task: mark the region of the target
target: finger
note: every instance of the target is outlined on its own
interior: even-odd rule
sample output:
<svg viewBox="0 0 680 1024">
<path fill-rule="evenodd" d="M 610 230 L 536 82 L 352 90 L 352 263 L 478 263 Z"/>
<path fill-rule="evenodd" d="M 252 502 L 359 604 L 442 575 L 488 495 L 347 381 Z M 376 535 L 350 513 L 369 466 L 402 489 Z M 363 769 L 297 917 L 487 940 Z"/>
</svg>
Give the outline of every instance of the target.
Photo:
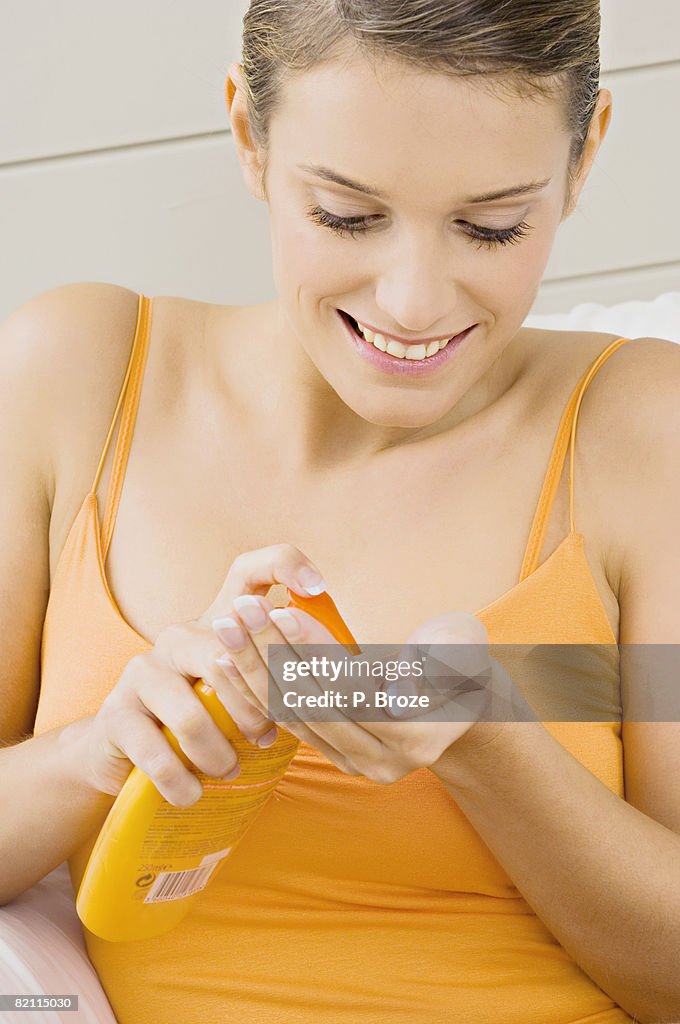
<svg viewBox="0 0 680 1024">
<path fill-rule="evenodd" d="M 488 689 L 491 681 L 491 668 L 487 645 L 481 645 L 450 643 L 437 643 L 431 645 L 421 664 L 422 677 L 409 677 L 419 695 L 427 697 L 427 707 L 431 710 L 445 705 L 450 701 L 465 703 L 465 697 Z"/>
<path fill-rule="evenodd" d="M 309 727 L 296 718 L 290 722 L 291 715 L 288 711 L 282 720 L 270 709 L 269 713 L 272 718 L 276 717 L 282 728 L 296 736 L 300 740 L 315 748 L 342 771 L 349 774 L 360 774 L 357 768 L 347 757 L 315 735 Z M 241 677 L 236 664 L 231 663 L 230 677 L 235 686 L 240 686 L 245 690 L 247 685 Z M 276 741 L 277 728 L 275 724 L 271 731 L 257 741 L 258 746 L 269 746 Z M 219 662 L 231 660 L 231 656 L 224 656 Z M 225 704 L 229 712 L 229 705 Z"/>
<path fill-rule="evenodd" d="M 200 678 L 214 690 L 223 705 L 233 691 L 233 684 L 226 674 L 224 668 L 217 664 L 217 659 L 224 654 L 224 647 L 214 634 L 208 634 L 207 641 L 205 630 L 195 620 L 181 626 L 166 628 L 156 642 L 155 654 L 161 664 L 172 668 L 177 677 L 182 677 L 191 684 Z M 231 707 L 227 709 L 238 729 L 253 745 L 261 737 L 270 731 L 274 723 L 267 717 L 266 709 L 256 708 L 242 698 L 238 701 L 232 701 Z"/>
<path fill-rule="evenodd" d="M 149 662 L 144 680 L 134 695 L 140 707 L 157 718 L 160 724 L 167 726 L 188 759 L 201 771 L 210 777 L 218 778 L 228 774 L 238 765 L 238 757 L 234 748 L 221 731 L 194 691 L 193 685 L 183 677 L 169 672 L 167 665 Z"/>
<path fill-rule="evenodd" d="M 231 613 L 233 598 L 243 594 L 256 594 L 264 596 L 275 584 L 283 584 L 302 596 L 316 596 L 328 588 L 316 566 L 295 546 L 288 544 L 279 544 L 242 553 L 232 562 L 220 592 L 200 620 L 208 626 L 213 619 Z"/>
<path fill-rule="evenodd" d="M 426 622 L 414 632 L 399 653 L 399 663 L 413 666 L 412 672 L 387 689 L 390 713 L 395 710 L 400 717 L 422 716 L 422 708 L 431 711 L 445 706 L 450 702 L 461 705 L 462 710 L 475 709 L 479 706 L 478 691 L 488 691 L 492 677 L 488 641 L 485 628 L 475 617 L 465 613 L 446 613 Z M 413 700 L 415 696 L 424 700 Z"/>
<path fill-rule="evenodd" d="M 233 688 L 244 701 L 269 718 L 267 703 L 268 680 L 269 676 L 265 650 L 263 658 L 261 649 L 255 642 L 255 637 L 258 631 L 257 622 L 261 620 L 265 624 L 269 622 L 268 614 L 273 608 L 268 600 L 250 595 L 239 595 L 234 601 L 234 610 L 231 616 L 214 619 L 211 624 L 214 633 L 227 650 L 229 660 L 235 667 L 237 671 L 231 673 L 230 677 Z"/>
<path fill-rule="evenodd" d="M 122 711 L 116 717 L 111 739 L 119 749 L 123 749 L 129 760 L 148 776 L 165 800 L 176 806 L 191 806 L 202 794 L 201 784 L 192 771 L 183 764 L 158 726 L 149 715 Z"/>
<path fill-rule="evenodd" d="M 339 644 L 328 630 L 312 616 L 299 609 L 287 608 L 283 610 L 276 609 L 270 614 L 288 646 L 271 673 L 271 686 L 276 689 L 275 700 L 279 703 L 294 703 L 293 712 L 298 720 L 303 721 L 316 738 L 315 743 L 323 741 L 357 765 L 365 762 L 372 757 L 381 758 L 384 754 L 379 742 L 356 718 L 354 695 L 354 685 L 348 685 L 347 664 L 352 658 L 343 645 Z M 337 677 L 321 681 L 311 670 L 315 660 L 333 670 L 338 666 L 342 670 Z M 281 669 L 285 657 L 287 672 L 285 678 Z M 328 704 L 318 703 L 321 696 Z"/>
<path fill-rule="evenodd" d="M 311 672 L 307 673 L 302 669 L 303 661 L 290 641 L 269 615 L 274 611 L 266 600 L 250 595 L 242 595 L 236 601 L 238 617 L 247 633 L 247 644 L 240 650 L 230 650 L 229 654 L 258 705 L 273 719 L 312 745 L 336 764 L 340 758 L 345 762 L 355 763 L 354 758 L 368 756 L 380 745 L 375 739 L 360 729 L 338 710 L 334 709 L 333 717 L 341 721 L 329 721 L 329 710 L 318 705 L 318 697 L 325 692 Z M 316 641 L 321 652 L 326 651 L 328 643 L 338 646 L 331 634 L 311 616 L 300 610 L 284 609 L 299 627 L 295 642 L 305 644 L 305 651 L 309 650 L 307 641 Z M 278 668 L 284 661 L 292 670 L 296 680 L 294 688 L 284 683 Z M 278 666 L 272 674 L 269 669 L 269 645 L 279 645 L 276 661 Z M 297 722 L 305 726 L 303 730 L 292 728 Z M 223 630 L 217 627 L 218 636 L 223 637 Z"/>
<path fill-rule="evenodd" d="M 221 703 L 250 744 L 266 748 L 276 741 L 277 731 L 274 721 L 263 713 L 243 692 L 245 685 L 237 667 L 229 655 L 222 654 L 215 662 L 225 675 L 226 686 L 216 690 Z"/>
</svg>

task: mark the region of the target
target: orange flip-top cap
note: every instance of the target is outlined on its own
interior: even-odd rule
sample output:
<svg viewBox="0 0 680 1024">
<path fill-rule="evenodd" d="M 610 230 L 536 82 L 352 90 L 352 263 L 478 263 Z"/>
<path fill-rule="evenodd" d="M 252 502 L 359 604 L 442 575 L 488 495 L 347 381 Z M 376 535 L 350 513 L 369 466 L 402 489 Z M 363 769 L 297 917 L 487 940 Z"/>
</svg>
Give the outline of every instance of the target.
<svg viewBox="0 0 680 1024">
<path fill-rule="evenodd" d="M 307 612 L 329 630 L 329 631 L 339 643 L 344 645 L 350 654 L 361 654 L 361 649 L 340 614 L 333 600 L 327 592 L 311 597 L 304 597 L 287 588 L 288 604 L 296 607 Z"/>
</svg>

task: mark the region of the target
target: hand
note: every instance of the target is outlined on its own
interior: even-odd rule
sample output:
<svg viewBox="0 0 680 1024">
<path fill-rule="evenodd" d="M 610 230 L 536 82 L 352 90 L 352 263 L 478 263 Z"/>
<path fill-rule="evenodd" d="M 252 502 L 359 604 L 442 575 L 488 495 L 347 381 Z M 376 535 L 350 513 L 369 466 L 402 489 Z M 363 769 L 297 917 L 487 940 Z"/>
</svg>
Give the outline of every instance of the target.
<svg viewBox="0 0 680 1024">
<path fill-rule="evenodd" d="M 211 777 L 232 778 L 239 770 L 237 754 L 194 692 L 195 681 L 202 679 L 216 692 L 242 734 L 251 743 L 267 747 L 276 741 L 276 728 L 271 720 L 236 691 L 215 659 L 225 652 L 212 627 L 212 622 L 234 614 L 233 599 L 241 594 L 266 594 L 273 584 L 283 584 L 302 596 L 310 596 L 298 574 L 307 570 L 321 579 L 313 564 L 295 546 L 277 545 L 242 554 L 235 559 L 218 594 L 202 617 L 165 628 L 150 651 L 132 658 L 95 716 L 90 717 L 85 743 L 87 754 L 83 767 L 84 777 L 95 789 L 116 797 L 134 765 L 141 767 L 169 803 L 188 807 L 202 796 L 201 783 L 175 753 L 160 727 L 166 725 L 189 760 L 203 773 Z"/>
<path fill-rule="evenodd" d="M 398 659 L 412 662 L 420 644 L 435 644 L 434 657 L 430 658 L 431 677 L 417 682 L 417 690 L 431 699 L 428 711 L 410 709 L 396 721 L 388 710 L 372 712 L 373 721 L 357 721 L 349 707 L 313 712 L 306 707 L 295 721 L 280 722 L 287 730 L 314 747 L 346 774 L 361 774 L 380 783 L 392 783 L 413 770 L 434 764 L 446 749 L 492 711 L 492 703 L 500 694 L 506 700 L 512 684 L 502 667 L 489 657 L 487 632 L 477 617 L 464 613 L 448 613 L 424 622 L 410 635 Z M 301 609 L 274 610 L 266 599 L 253 598 L 236 602 L 242 628 L 240 639 L 218 630 L 232 660 L 231 677 L 241 695 L 263 714 L 268 714 L 269 685 L 276 684 L 282 699 L 281 681 L 268 668 L 267 650 L 270 644 L 288 644 L 290 661 L 309 661 L 318 644 L 321 657 L 325 645 L 336 642 L 328 631 Z M 329 689 L 310 676 L 296 674 L 295 692 L 302 695 L 317 696 Z M 302 658 L 294 645 L 305 645 Z M 261 613 L 259 626 L 250 616 Z M 339 690 L 343 681 L 337 681 L 332 685 Z M 361 688 L 368 686 L 362 677 Z"/>
</svg>

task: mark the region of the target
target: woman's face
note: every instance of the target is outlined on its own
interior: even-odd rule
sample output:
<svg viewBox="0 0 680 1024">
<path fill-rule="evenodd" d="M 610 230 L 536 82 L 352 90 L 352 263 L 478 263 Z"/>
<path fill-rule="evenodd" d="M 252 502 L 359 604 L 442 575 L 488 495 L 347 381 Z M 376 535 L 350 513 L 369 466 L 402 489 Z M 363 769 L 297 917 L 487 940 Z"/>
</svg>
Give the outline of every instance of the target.
<svg viewBox="0 0 680 1024">
<path fill-rule="evenodd" d="M 280 106 L 271 121 L 266 183 L 273 247 L 273 267 L 284 333 L 300 345 L 320 375 L 348 407 L 370 422 L 386 426 L 421 427 L 438 421 L 478 384 L 482 389 L 531 308 L 564 210 L 570 139 L 557 101 L 496 95 L 473 80 L 416 71 L 401 63 L 387 62 L 376 66 L 357 58 L 320 67 L 286 80 Z M 385 372 L 359 353 L 340 310 L 376 331 L 414 343 L 449 338 L 474 328 L 440 365 L 419 376 Z M 353 181 L 356 188 L 330 180 L 331 175 Z M 354 221 L 353 232 L 342 228 L 345 220 Z"/>
</svg>

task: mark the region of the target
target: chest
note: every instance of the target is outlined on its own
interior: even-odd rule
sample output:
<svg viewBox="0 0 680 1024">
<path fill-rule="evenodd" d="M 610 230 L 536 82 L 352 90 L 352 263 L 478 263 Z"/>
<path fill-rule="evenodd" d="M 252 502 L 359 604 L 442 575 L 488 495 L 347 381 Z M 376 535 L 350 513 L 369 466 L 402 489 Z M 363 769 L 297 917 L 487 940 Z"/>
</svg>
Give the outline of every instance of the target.
<svg viewBox="0 0 680 1024">
<path fill-rule="evenodd" d="M 446 611 L 464 610 L 475 613 L 511 591 L 517 583 L 551 447 L 550 431 L 531 435 L 531 440 L 510 445 L 500 436 L 486 439 L 483 448 L 438 453 L 428 459 L 404 456 L 378 467 L 345 473 L 323 481 L 292 480 L 276 472 L 276 459 L 250 450 L 242 437 L 223 447 L 218 458 L 198 449 L 192 459 L 181 444 L 169 445 L 140 425 L 128 466 L 105 570 L 109 586 L 123 618 L 152 643 L 165 626 L 195 618 L 212 602 L 235 558 L 243 552 L 278 544 L 294 544 L 323 571 L 331 594 L 352 631 L 364 643 L 401 643 L 420 622 Z M 609 586 L 596 539 L 582 492 L 579 524 L 588 539 L 587 556 L 611 623 L 619 613 L 616 598 Z M 568 473 L 564 473 L 548 523 L 540 560 L 544 561 L 569 532 Z M 105 473 L 98 496 L 101 516 L 107 482 Z"/>
<path fill-rule="evenodd" d="M 320 568 L 347 623 L 362 643 L 401 642 L 422 621 L 446 611 L 461 610 L 477 613 L 516 587 L 563 409 L 576 382 L 604 347 L 602 336 L 587 336 L 571 347 L 537 345 L 533 383 L 484 427 L 429 446 L 404 445 L 356 467 L 313 475 L 285 470 L 285 431 L 274 431 L 277 444 L 257 445 L 250 430 L 226 413 L 224 397 L 209 395 L 204 378 L 195 386 L 196 351 L 168 354 L 160 321 L 150 353 L 105 572 L 120 614 L 137 632 L 153 642 L 164 627 L 198 617 L 214 599 L 236 557 L 243 552 L 282 543 L 296 546 Z M 619 605 L 610 581 L 618 577 L 605 560 L 613 515 L 606 443 L 597 410 L 610 392 L 605 388 L 597 402 L 587 395 L 579 413 L 579 443 L 575 450 L 576 528 L 583 536 L 586 559 L 613 631 L 618 636 Z M 50 556 L 52 579 L 70 529 L 96 468 L 110 420 L 83 406 L 79 448 L 74 447 L 63 467 L 50 529 Z M 536 565 L 542 565 L 569 533 L 569 458 L 567 453 Z M 96 491 L 102 517 L 113 463 L 115 435 Z"/>
</svg>

